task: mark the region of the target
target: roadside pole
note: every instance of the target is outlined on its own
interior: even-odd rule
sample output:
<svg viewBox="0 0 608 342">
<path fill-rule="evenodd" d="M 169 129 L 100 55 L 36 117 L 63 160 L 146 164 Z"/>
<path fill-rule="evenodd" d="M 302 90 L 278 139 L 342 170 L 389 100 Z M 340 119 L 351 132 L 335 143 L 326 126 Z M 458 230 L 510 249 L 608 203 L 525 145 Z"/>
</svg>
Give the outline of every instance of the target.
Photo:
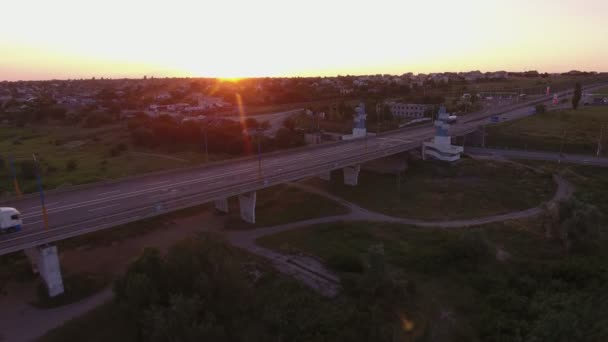
<svg viewBox="0 0 608 342">
<path fill-rule="evenodd" d="M 596 153 L 596 156 L 600 156 L 602 147 L 602 142 L 604 127 L 603 123 L 600 127 L 600 133 L 599 137 L 598 142 Z"/>
<path fill-rule="evenodd" d="M 209 160 L 208 146 L 207 129 L 208 129 L 207 127 L 208 123 L 205 123 L 205 126 L 203 131 L 204 135 L 204 139 L 205 157 L 205 162 L 208 162 Z"/>
<path fill-rule="evenodd" d="M 44 222 L 45 230 L 49 230 L 49 225 L 47 211 L 45 204 L 45 198 L 42 184 L 41 175 L 39 164 L 35 154 L 32 154 L 36 169 L 36 175 L 39 192 L 40 196 L 41 206 L 43 217 Z"/>
<path fill-rule="evenodd" d="M 22 193 L 19 186 L 14 165 L 14 161 L 12 156 L 9 156 L 9 163 L 12 175 L 12 180 L 15 191 L 15 193 L 17 197 L 21 197 L 22 195 Z"/>
<path fill-rule="evenodd" d="M 564 130 L 562 135 L 562 139 L 561 139 L 559 155 L 558 159 L 558 163 L 561 163 L 561 159 L 563 154 L 563 150 L 564 142 L 566 135 L 566 130 Z"/>
</svg>

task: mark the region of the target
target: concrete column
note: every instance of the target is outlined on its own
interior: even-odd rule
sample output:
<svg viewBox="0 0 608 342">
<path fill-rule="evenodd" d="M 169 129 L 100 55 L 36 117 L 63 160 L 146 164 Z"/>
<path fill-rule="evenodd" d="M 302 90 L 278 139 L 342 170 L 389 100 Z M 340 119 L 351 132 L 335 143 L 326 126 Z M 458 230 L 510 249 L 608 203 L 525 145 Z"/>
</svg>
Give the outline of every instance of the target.
<svg viewBox="0 0 608 342">
<path fill-rule="evenodd" d="M 41 246 L 32 248 L 25 250 L 25 253 L 33 264 L 33 269 L 39 273 L 47 288 L 49 297 L 54 297 L 63 293 L 64 293 L 64 289 L 59 260 L 57 248 L 56 246 Z"/>
<path fill-rule="evenodd" d="M 256 196 L 256 192 L 252 192 L 250 193 L 242 194 L 238 196 L 240 209 L 241 218 L 246 222 L 253 224 L 255 223 L 255 214 Z"/>
<path fill-rule="evenodd" d="M 323 180 L 328 181 L 332 180 L 331 179 L 331 171 L 326 171 L 328 172 L 321 173 L 318 177 Z"/>
<path fill-rule="evenodd" d="M 344 180 L 345 185 L 354 186 L 358 185 L 358 178 L 360 171 L 360 165 L 356 165 L 354 166 L 350 166 L 343 168 L 343 172 Z"/>
<path fill-rule="evenodd" d="M 228 200 L 227 198 L 223 198 L 215 201 L 215 209 L 220 212 L 225 213 L 229 213 Z"/>
</svg>

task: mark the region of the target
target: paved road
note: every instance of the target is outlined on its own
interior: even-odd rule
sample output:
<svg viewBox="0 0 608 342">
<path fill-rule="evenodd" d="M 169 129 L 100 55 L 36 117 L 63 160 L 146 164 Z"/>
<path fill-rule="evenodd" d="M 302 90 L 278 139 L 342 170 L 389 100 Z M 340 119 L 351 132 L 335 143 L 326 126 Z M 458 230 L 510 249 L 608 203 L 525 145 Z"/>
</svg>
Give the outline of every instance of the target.
<svg viewBox="0 0 608 342">
<path fill-rule="evenodd" d="M 482 156 L 495 158 L 512 159 L 519 159 L 536 160 L 558 162 L 606 167 L 608 167 L 608 158 L 576 154 L 561 154 L 557 152 L 533 151 L 523 150 L 497 149 L 470 147 L 465 147 L 465 153 L 478 156 Z"/>
<path fill-rule="evenodd" d="M 429 124 L 404 129 L 368 138 L 314 146 L 264 155 L 260 170 L 255 156 L 197 167 L 137 177 L 114 182 L 75 187 L 71 190 L 47 193 L 47 205 L 50 229 L 44 230 L 39 198 L 35 195 L 19 200 L 9 201 L 6 205 L 18 208 L 22 213 L 24 227 L 21 232 L 0 236 L 0 255 L 27 248 L 163 214 L 172 211 L 307 177 L 420 147 L 423 141 L 430 139 L 434 134 L 433 126 Z M 526 112 L 534 103 L 549 101 L 548 97 L 521 104 L 468 115 L 451 127 L 451 134 L 455 136 L 474 131 L 480 124 L 486 124 L 492 115 L 519 115 Z"/>
</svg>

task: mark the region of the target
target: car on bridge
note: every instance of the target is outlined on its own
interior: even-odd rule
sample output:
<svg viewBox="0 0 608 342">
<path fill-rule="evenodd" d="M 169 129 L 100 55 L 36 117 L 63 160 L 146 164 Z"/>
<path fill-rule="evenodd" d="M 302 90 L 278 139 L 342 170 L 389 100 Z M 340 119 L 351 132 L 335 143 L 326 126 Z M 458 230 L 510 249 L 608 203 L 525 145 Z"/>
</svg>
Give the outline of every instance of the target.
<svg viewBox="0 0 608 342">
<path fill-rule="evenodd" d="M 8 233 L 17 232 L 21 230 L 22 225 L 22 221 L 20 216 L 20 212 L 17 209 L 9 207 L 0 207 L 0 233 Z"/>
</svg>

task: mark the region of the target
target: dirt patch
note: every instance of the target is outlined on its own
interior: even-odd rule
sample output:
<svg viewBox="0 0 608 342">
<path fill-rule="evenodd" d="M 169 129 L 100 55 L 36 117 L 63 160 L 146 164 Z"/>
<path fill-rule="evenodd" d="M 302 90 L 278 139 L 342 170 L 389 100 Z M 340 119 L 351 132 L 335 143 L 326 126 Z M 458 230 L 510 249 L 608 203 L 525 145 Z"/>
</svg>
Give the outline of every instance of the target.
<svg viewBox="0 0 608 342">
<path fill-rule="evenodd" d="M 141 254 L 145 247 L 154 247 L 164 251 L 177 242 L 199 232 L 215 230 L 222 227 L 222 218 L 215 216 L 211 211 L 175 220 L 166 227 L 147 234 L 115 242 L 108 246 L 102 246 L 89 248 L 85 246 L 80 248 L 61 252 L 61 264 L 64 269 L 74 273 L 87 272 L 93 272 L 102 274 L 115 275 L 122 273 L 131 260 Z"/>
</svg>

